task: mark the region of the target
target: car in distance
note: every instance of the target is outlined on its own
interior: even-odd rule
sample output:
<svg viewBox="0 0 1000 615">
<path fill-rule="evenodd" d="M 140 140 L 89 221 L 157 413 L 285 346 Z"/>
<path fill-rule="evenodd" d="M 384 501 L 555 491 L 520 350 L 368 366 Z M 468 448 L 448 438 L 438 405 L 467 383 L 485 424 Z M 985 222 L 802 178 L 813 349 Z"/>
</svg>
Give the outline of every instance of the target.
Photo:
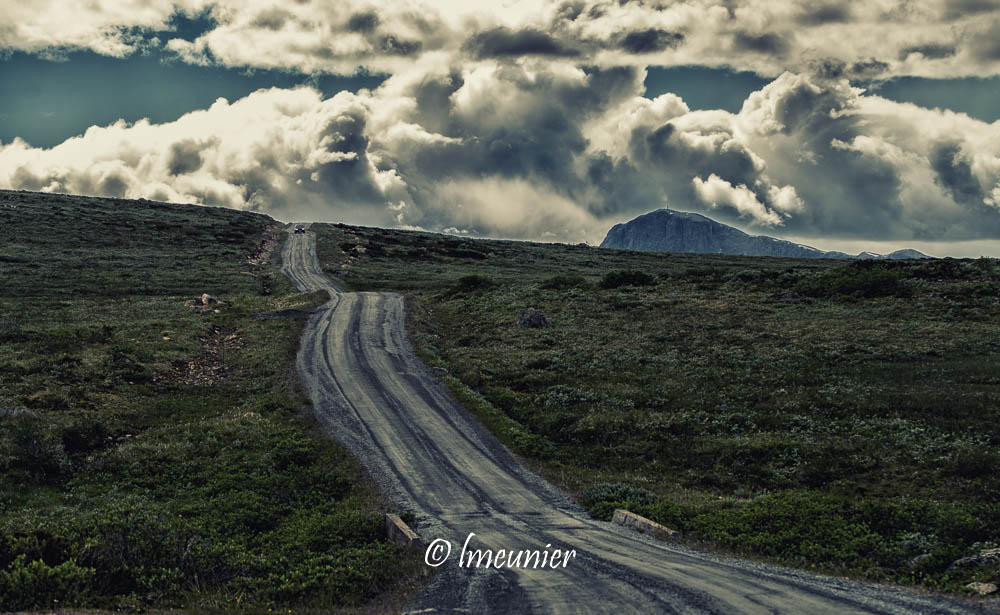
<svg viewBox="0 0 1000 615">
<path fill-rule="evenodd" d="M 304 234 L 306 231 L 305 226 L 301 224 L 297 224 L 294 230 L 294 233 L 299 234 Z"/>
</svg>

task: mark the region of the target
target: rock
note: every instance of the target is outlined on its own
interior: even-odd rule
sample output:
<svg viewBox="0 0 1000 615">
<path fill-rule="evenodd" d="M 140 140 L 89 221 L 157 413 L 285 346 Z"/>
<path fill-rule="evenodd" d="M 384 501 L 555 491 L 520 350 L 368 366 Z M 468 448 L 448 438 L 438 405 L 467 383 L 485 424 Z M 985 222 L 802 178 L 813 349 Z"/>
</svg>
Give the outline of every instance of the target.
<svg viewBox="0 0 1000 615">
<path fill-rule="evenodd" d="M 523 311 L 518 320 L 518 325 L 520 326 L 532 328 L 547 328 L 549 324 L 545 315 L 542 311 L 534 308 L 528 308 Z"/>
<path fill-rule="evenodd" d="M 907 563 L 908 568 L 912 569 L 916 569 L 921 563 L 931 557 L 931 553 L 924 553 L 914 557 L 910 559 Z"/>
<path fill-rule="evenodd" d="M 397 515 L 390 513 L 385 513 L 385 525 L 387 538 L 392 542 L 401 546 L 416 549 L 421 549 L 422 545 L 418 535 Z"/>
<path fill-rule="evenodd" d="M 948 570 L 963 567 L 971 567 L 1000 562 L 1000 548 L 982 550 L 979 554 L 961 558 L 953 562 L 949 565 Z"/>
<path fill-rule="evenodd" d="M 13 418 L 22 417 L 37 418 L 37 414 L 28 408 L 23 406 L 11 406 L 9 407 L 0 407 L 0 418 Z"/>
<path fill-rule="evenodd" d="M 997 592 L 998 588 L 996 584 L 991 583 L 973 582 L 965 585 L 965 588 L 969 589 L 981 595 L 988 595 Z"/>
<path fill-rule="evenodd" d="M 639 515 L 623 509 L 616 509 L 613 513 L 612 522 L 661 539 L 670 537 L 678 533 L 677 531 L 666 527 L 660 524 Z"/>
</svg>

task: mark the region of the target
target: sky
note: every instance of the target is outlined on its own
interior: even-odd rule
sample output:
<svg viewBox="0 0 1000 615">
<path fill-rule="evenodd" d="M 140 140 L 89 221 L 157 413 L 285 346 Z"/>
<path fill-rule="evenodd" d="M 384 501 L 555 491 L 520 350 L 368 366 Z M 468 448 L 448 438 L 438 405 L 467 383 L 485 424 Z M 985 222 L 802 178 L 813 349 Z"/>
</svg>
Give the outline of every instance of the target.
<svg viewBox="0 0 1000 615">
<path fill-rule="evenodd" d="M 92 2 L 0 0 L 0 188 L 198 203 L 261 211 L 282 220 L 320 220 L 528 240 L 599 243 L 611 225 L 661 207 L 698 212 L 757 234 L 786 238 L 827 249 L 887 251 L 909 246 L 935 255 L 1000 256 L 1000 81 L 1000 0 L 882 0 L 839 2 L 776 0 L 584 1 L 511 0 L 501 3 L 413 0 L 374 4 L 365 0 L 213 0 L 104 0 Z"/>
</svg>

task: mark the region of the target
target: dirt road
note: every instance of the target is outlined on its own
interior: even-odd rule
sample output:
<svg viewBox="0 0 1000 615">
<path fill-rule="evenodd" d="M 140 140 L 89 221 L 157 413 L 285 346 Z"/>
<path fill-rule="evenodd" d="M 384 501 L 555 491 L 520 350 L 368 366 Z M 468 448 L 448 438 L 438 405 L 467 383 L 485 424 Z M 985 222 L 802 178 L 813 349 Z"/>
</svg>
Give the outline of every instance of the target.
<svg viewBox="0 0 1000 615">
<path fill-rule="evenodd" d="M 324 275 L 317 261 L 313 232 L 289 235 L 283 250 L 283 271 L 301 291 L 327 290 L 332 299 L 311 317 L 303 337 L 297 368 L 322 423 L 330 434 L 352 449 L 397 503 L 416 514 L 415 528 L 425 544 L 441 538 L 451 544 L 450 555 L 432 586 L 411 607 L 411 612 L 526 613 L 837 613 L 968 613 L 981 611 L 946 599 L 704 554 L 658 542 L 616 526 L 592 520 L 580 507 L 518 464 L 512 455 L 462 409 L 413 353 L 406 336 L 403 297 L 387 293 L 344 293 Z M 461 550 L 471 532 L 470 548 L 512 551 L 537 551 L 553 558 L 556 548 L 562 553 L 556 568 L 512 568 L 500 569 L 462 565 Z"/>
</svg>

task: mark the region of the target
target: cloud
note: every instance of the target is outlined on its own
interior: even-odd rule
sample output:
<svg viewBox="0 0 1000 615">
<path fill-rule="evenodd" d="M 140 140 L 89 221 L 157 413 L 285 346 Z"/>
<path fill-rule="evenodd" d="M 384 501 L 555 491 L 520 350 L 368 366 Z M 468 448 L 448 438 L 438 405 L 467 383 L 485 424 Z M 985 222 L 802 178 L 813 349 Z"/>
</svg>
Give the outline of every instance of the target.
<svg viewBox="0 0 1000 615">
<path fill-rule="evenodd" d="M 806 25 L 815 26 L 833 23 L 845 23 L 850 21 L 851 12 L 850 7 L 840 4 L 833 3 L 817 6 L 807 6 L 798 19 L 799 23 Z"/>
<path fill-rule="evenodd" d="M 689 0 L 667 3 L 637 2 L 522 0 L 490 5 L 439 0 L 418 0 L 374 6 L 366 0 L 344 0 L 336 3 L 292 2 L 277 5 L 269 0 L 110 0 L 98 3 L 47 2 L 6 2 L 0 9 L 0 47 L 51 56 L 82 48 L 119 58 L 158 46 L 188 63 L 295 70 L 306 73 L 353 74 L 359 70 L 396 73 L 413 68 L 424 56 L 441 53 L 457 58 L 578 57 L 581 64 L 600 66 L 636 66 L 638 55 L 643 63 L 665 66 L 694 65 L 749 70 L 773 78 L 786 71 L 803 73 L 824 60 L 854 70 L 856 78 L 989 76 L 1000 74 L 1000 58 L 995 35 L 1000 6 L 995 0 L 924 0 L 920 2 L 812 3 L 799 0 L 730 0 L 720 3 Z M 206 16 L 208 28 L 191 40 L 168 34 L 178 15 L 191 19 Z"/>
<path fill-rule="evenodd" d="M 337 212 L 358 215 L 369 220 L 386 219 L 371 207 L 399 200 L 401 183 L 391 170 L 378 169 L 369 153 L 364 123 L 367 116 L 366 101 L 345 93 L 324 101 L 314 89 L 284 90 L 262 90 L 232 104 L 222 98 L 207 110 L 192 112 L 171 123 L 153 125 L 144 120 L 131 125 L 121 121 L 106 127 L 92 127 L 83 135 L 46 150 L 31 148 L 19 140 L 0 148 L 0 183 L 34 190 L 201 203 L 267 211 L 279 215 L 327 212 L 330 195 L 337 194 Z"/>
<path fill-rule="evenodd" d="M 564 46 L 548 34 L 533 28 L 514 31 L 504 27 L 499 27 L 473 35 L 466 44 L 465 48 L 478 58 L 504 57 L 532 55 L 567 56 L 579 55 L 579 51 Z"/>
<path fill-rule="evenodd" d="M 780 216 L 776 213 L 767 209 L 764 204 L 757 200 L 756 196 L 747 186 L 742 184 L 736 186 L 712 173 L 705 181 L 698 176 L 692 179 L 695 193 L 704 204 L 713 209 L 722 205 L 728 205 L 737 211 L 741 217 L 748 217 L 760 224 L 767 226 L 780 226 L 783 222 Z"/>
<path fill-rule="evenodd" d="M 621 47 L 630 53 L 639 54 L 657 52 L 670 48 L 676 47 L 682 43 L 685 37 L 682 33 L 668 31 L 656 28 L 651 28 L 643 30 L 628 32 L 621 38 Z"/>
<path fill-rule="evenodd" d="M 752 34 L 744 32 L 736 32 L 733 38 L 734 46 L 737 51 L 745 51 L 777 55 L 781 55 L 787 52 L 791 45 L 780 35 L 773 32 L 769 32 L 758 34 Z"/>
<path fill-rule="evenodd" d="M 963 115 L 889 101 L 852 86 L 845 77 L 784 73 L 747 98 L 739 113 L 691 110 L 678 95 L 643 98 L 644 71 L 628 66 L 580 65 L 578 57 L 531 55 L 475 58 L 421 52 L 409 69 L 393 75 L 375 90 L 326 98 L 311 88 L 261 90 L 237 101 L 218 100 L 210 107 L 159 125 L 144 121 L 96 127 L 51 149 L 34 148 L 19 140 L 0 146 L 0 187 L 201 203 L 264 211 L 283 219 L 313 219 L 436 230 L 457 229 L 473 234 L 567 241 L 598 241 L 610 225 L 662 206 L 703 211 L 725 222 L 802 237 L 830 237 L 845 241 L 968 241 L 1000 238 L 1000 123 L 986 124 Z M 390 19 L 381 12 L 355 29 L 376 36 Z"/>
</svg>

